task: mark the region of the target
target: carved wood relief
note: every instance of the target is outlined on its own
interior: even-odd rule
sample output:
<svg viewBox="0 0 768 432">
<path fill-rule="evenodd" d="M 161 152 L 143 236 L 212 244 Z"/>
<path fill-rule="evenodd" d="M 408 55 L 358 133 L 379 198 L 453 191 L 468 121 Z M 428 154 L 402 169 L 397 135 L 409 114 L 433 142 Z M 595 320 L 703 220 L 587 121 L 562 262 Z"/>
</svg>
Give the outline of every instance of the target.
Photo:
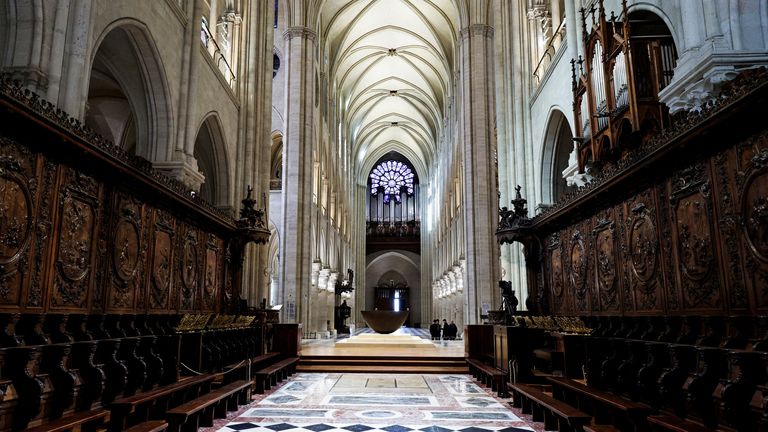
<svg viewBox="0 0 768 432">
<path fill-rule="evenodd" d="M 635 314 L 719 314 L 753 310 L 768 311 L 768 132 L 762 132 L 710 158 L 692 162 L 621 204 L 602 209 L 585 221 L 575 223 L 548 235 L 543 253 L 547 272 L 545 277 L 552 314 L 580 313 Z"/>
<path fill-rule="evenodd" d="M 551 276 L 549 283 L 552 290 L 551 293 L 552 308 L 555 313 L 566 313 L 569 309 L 567 304 L 564 286 L 564 274 L 562 260 L 561 244 L 558 232 L 550 237 L 548 244 L 547 251 L 549 257 L 548 261 L 549 272 Z"/>
<path fill-rule="evenodd" d="M 25 279 L 25 273 L 28 273 L 32 239 L 35 225 L 34 213 L 37 191 L 37 181 L 35 174 L 35 159 L 28 149 L 6 140 L 0 140 L 0 305 L 20 307 Z"/>
<path fill-rule="evenodd" d="M 152 256 L 149 286 L 149 310 L 168 310 L 173 273 L 172 268 L 174 257 L 175 220 L 166 212 L 157 209 L 154 213 L 155 220 L 154 222 L 153 235 L 154 239 L 152 251 Z"/>
<path fill-rule="evenodd" d="M 659 256 L 659 235 L 657 227 L 654 198 L 651 190 L 647 190 L 625 204 L 626 251 L 625 255 L 629 287 L 634 297 L 634 311 L 652 312 L 661 310 L 663 303 L 661 268 Z"/>
<path fill-rule="evenodd" d="M 113 237 L 108 249 L 109 263 L 109 294 L 108 307 L 110 311 L 131 310 L 137 306 L 136 302 L 144 281 L 142 277 L 146 253 L 146 245 L 144 240 L 143 229 L 145 224 L 144 205 L 132 197 L 121 192 L 116 195 L 116 204 L 113 208 Z"/>
<path fill-rule="evenodd" d="M 184 225 L 184 233 L 181 239 L 181 247 L 178 256 L 178 289 L 177 294 L 179 301 L 179 310 L 194 310 L 199 296 L 199 276 L 204 273 L 201 269 L 198 237 L 198 233 L 191 227 Z"/>
<path fill-rule="evenodd" d="M 204 269 L 205 270 L 202 294 L 202 301 L 201 308 L 207 311 L 216 309 L 216 300 L 218 292 L 220 292 L 219 286 L 221 254 L 221 249 L 220 240 L 213 235 L 209 234 L 206 246 L 205 264 Z"/>
<path fill-rule="evenodd" d="M 677 273 L 674 284 L 682 290 L 684 301 L 684 308 L 688 311 L 721 310 L 723 306 L 719 266 L 716 256 L 713 206 L 711 200 L 711 183 L 707 163 L 696 163 L 674 175 L 671 182 L 670 211 L 674 241 Z"/>
<path fill-rule="evenodd" d="M 579 226 L 569 233 L 570 242 L 568 247 L 567 264 L 570 286 L 569 286 L 572 296 L 573 306 L 574 310 L 590 310 L 587 285 L 588 261 L 587 247 L 582 230 L 583 226 Z"/>
<path fill-rule="evenodd" d="M 768 307 L 768 133 L 763 133 L 739 148 L 739 157 L 741 168 L 736 182 L 740 197 L 737 203 L 740 215 L 741 235 L 745 259 L 745 265 L 748 283 L 756 297 L 758 306 L 763 309 Z"/>
<path fill-rule="evenodd" d="M 93 280 L 93 262 L 95 258 L 98 221 L 100 214 L 100 185 L 95 179 L 81 172 L 68 168 L 61 171 L 64 178 L 60 189 L 58 203 L 59 221 L 58 230 L 59 236 L 56 251 L 53 291 L 50 296 L 52 309 L 87 310 L 89 293 Z"/>
<path fill-rule="evenodd" d="M 617 253 L 616 242 L 616 225 L 614 220 L 613 209 L 609 209 L 598 216 L 596 225 L 592 232 L 595 246 L 594 250 L 595 280 L 596 289 L 593 301 L 593 310 L 605 312 L 615 312 L 620 310 L 619 283 L 618 267 L 616 257 Z"/>
</svg>

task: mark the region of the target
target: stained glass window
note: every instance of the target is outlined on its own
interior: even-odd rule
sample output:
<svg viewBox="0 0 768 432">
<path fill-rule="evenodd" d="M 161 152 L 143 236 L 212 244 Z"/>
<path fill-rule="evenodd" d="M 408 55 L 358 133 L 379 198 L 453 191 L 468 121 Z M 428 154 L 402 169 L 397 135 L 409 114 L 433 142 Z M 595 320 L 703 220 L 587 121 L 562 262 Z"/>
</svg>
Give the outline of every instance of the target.
<svg viewBox="0 0 768 432">
<path fill-rule="evenodd" d="M 370 175 L 371 183 L 371 195 L 384 194 L 384 202 L 387 203 L 394 198 L 395 202 L 399 203 L 401 199 L 401 191 L 405 190 L 408 195 L 413 195 L 414 191 L 414 186 L 413 181 L 415 176 L 411 168 L 399 161 L 385 161 L 373 169 Z"/>
</svg>

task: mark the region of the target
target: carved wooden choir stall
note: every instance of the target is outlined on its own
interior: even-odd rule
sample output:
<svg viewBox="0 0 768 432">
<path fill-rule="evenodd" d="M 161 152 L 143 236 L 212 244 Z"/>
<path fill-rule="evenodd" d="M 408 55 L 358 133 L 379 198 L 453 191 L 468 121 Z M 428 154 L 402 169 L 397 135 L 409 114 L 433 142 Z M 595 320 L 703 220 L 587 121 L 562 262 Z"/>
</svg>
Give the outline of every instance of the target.
<svg viewBox="0 0 768 432">
<path fill-rule="evenodd" d="M 478 325 L 467 328 L 467 352 L 477 377 L 488 381 L 494 370 L 502 372 L 516 404 L 548 430 L 623 431 L 768 431 L 768 149 L 768 129 L 763 108 L 768 102 L 768 71 L 764 68 L 746 70 L 724 87 L 722 93 L 697 110 L 670 117 L 655 95 L 668 78 L 670 48 L 666 37 L 633 39 L 632 15 L 608 19 L 600 1 L 595 10 L 584 12 L 587 58 L 574 64 L 574 104 L 582 172 L 591 168 L 592 181 L 534 217 L 529 217 L 525 199 L 518 193 L 510 208 L 501 208 L 497 236 L 501 243 L 520 242 L 525 252 L 528 286 L 527 313 L 519 313 L 498 325 Z"/>
<path fill-rule="evenodd" d="M 247 402 L 251 387 L 262 388 L 291 373 L 297 361 L 298 346 L 284 343 L 297 336 L 296 326 L 276 324 L 277 317 L 266 310 L 246 315 L 238 312 L 243 254 L 248 242 L 265 243 L 270 236 L 261 211 L 255 208 L 250 189 L 237 220 L 192 195 L 179 183 L 151 169 L 149 161 L 127 154 L 24 88 L 2 77 L 0 81 L 0 347 L 0 431 L 29 429 L 37 431 L 108 428 L 114 432 L 136 425 L 135 431 L 181 430 L 204 425 Z M 272 347 L 271 336 L 276 335 L 285 346 Z"/>
</svg>

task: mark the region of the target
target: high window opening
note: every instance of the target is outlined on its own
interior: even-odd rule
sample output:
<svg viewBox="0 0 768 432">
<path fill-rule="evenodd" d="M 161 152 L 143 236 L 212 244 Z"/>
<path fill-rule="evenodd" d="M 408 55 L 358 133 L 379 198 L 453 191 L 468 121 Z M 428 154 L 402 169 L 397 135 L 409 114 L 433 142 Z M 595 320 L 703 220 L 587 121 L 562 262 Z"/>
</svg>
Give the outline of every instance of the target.
<svg viewBox="0 0 768 432">
<path fill-rule="evenodd" d="M 419 204 L 418 177 L 409 161 L 397 153 L 391 153 L 385 157 L 379 160 L 370 173 L 368 179 L 368 201 L 366 210 L 368 235 L 390 237 L 419 237 Z"/>
</svg>

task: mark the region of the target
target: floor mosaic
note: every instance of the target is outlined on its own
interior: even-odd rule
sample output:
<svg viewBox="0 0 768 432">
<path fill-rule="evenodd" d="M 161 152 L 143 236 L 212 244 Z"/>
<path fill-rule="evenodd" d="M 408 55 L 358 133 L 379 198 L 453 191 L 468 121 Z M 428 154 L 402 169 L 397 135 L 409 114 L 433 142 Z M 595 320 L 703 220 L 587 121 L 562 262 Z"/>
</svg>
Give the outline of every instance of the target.
<svg viewBox="0 0 768 432">
<path fill-rule="evenodd" d="M 510 407 L 508 399 L 500 399 L 465 375 L 397 375 L 375 374 L 300 373 L 279 387 L 264 395 L 256 395 L 252 403 L 227 419 L 216 423 L 215 428 L 206 428 L 203 432 L 229 432 L 234 431 L 257 432 L 509 432 L 541 430 Z"/>
</svg>

